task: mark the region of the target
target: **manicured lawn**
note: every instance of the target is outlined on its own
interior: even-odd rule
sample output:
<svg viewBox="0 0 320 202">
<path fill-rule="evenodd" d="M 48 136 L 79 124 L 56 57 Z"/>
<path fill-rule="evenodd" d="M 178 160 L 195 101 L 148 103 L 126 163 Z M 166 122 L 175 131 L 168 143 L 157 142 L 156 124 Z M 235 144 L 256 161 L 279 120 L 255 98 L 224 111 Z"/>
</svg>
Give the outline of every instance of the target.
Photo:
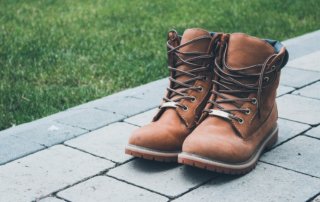
<svg viewBox="0 0 320 202">
<path fill-rule="evenodd" d="M 62 0 L 21 1 L 15 0 L 0 0 L 0 130 L 18 124 L 30 121 L 109 94 L 158 79 L 167 76 L 166 59 L 166 32 L 173 27 L 180 32 L 189 27 L 202 27 L 213 31 L 236 32 L 244 32 L 261 37 L 278 39 L 282 40 L 306 33 L 320 28 L 320 0 L 303 0 L 264 0 L 228 1 L 224 0 L 208 1 L 178 0 L 174 1 L 116 0 L 89 0 L 68 1 Z"/>
</svg>

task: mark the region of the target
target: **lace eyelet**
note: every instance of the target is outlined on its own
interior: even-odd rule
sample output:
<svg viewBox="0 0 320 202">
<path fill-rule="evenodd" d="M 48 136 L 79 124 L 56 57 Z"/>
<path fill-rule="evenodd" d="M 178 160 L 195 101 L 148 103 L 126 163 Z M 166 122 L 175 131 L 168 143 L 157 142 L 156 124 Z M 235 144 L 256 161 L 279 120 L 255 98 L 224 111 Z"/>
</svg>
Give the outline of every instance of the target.
<svg viewBox="0 0 320 202">
<path fill-rule="evenodd" d="M 263 81 L 264 79 L 264 82 L 268 82 L 269 81 L 269 77 L 264 77 Z"/>
<path fill-rule="evenodd" d="M 191 102 L 195 102 L 196 101 L 196 97 L 194 95 L 190 100 Z"/>
<path fill-rule="evenodd" d="M 203 87 L 201 86 L 196 87 L 198 88 L 201 93 L 203 91 Z"/>
<path fill-rule="evenodd" d="M 208 79 L 207 75 L 206 77 L 205 75 L 203 78 L 204 81 L 207 81 Z"/>
<path fill-rule="evenodd" d="M 251 100 L 252 104 L 257 104 L 257 99 L 256 98 L 252 98 L 252 102 Z"/>
<path fill-rule="evenodd" d="M 243 124 L 244 122 L 245 121 L 241 118 L 239 118 L 238 122 L 239 124 Z"/>
<path fill-rule="evenodd" d="M 245 112 L 246 116 L 247 115 L 251 114 L 251 111 L 248 107 Z"/>
<path fill-rule="evenodd" d="M 188 106 L 183 106 L 183 108 L 181 108 L 185 111 L 189 111 L 187 110 L 189 109 Z"/>
</svg>

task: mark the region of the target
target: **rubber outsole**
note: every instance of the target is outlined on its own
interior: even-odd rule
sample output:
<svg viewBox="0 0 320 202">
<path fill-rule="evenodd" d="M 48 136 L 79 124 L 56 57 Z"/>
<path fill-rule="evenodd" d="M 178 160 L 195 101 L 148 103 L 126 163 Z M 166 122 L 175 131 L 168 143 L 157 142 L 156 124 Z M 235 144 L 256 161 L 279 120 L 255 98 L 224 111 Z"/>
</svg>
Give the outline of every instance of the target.
<svg viewBox="0 0 320 202">
<path fill-rule="evenodd" d="M 196 155 L 183 152 L 178 156 L 178 161 L 179 163 L 208 170 L 220 173 L 228 174 L 232 174 L 236 175 L 245 174 L 249 172 L 255 168 L 258 160 L 261 155 L 264 151 L 269 149 L 277 142 L 278 136 L 278 128 L 277 128 L 273 131 L 272 131 L 270 136 L 265 140 L 257 151 L 250 160 L 247 161 L 242 163 L 233 164 L 216 161 L 212 159 L 210 159 Z"/>
<path fill-rule="evenodd" d="M 153 150 L 151 149 L 133 145 L 127 145 L 125 149 L 125 153 L 132 156 L 149 160 L 152 160 L 162 162 L 177 162 L 178 154 L 181 152 L 162 152 L 157 150 Z"/>
</svg>

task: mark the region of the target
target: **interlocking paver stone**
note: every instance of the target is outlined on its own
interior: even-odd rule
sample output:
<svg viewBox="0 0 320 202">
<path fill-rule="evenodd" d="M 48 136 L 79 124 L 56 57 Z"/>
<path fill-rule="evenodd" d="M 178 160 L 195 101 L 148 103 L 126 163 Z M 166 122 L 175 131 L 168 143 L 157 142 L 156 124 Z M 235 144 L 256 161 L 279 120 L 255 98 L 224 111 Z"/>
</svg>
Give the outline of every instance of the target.
<svg viewBox="0 0 320 202">
<path fill-rule="evenodd" d="M 295 202 L 306 201 L 320 191 L 320 179 L 315 178 L 274 166 L 262 163 L 258 163 L 257 167 L 250 173 L 246 175 L 237 177 L 233 176 L 226 176 L 215 178 L 211 182 L 200 187 L 173 201 L 175 202 L 214 201 L 224 202 L 222 201 L 238 201 L 255 202 L 286 201 Z"/>
<path fill-rule="evenodd" d="M 320 55 L 320 51 L 316 51 L 316 52 L 311 53 L 302 57 L 289 61 L 287 65 L 290 66 L 301 69 L 315 71 L 320 71 L 319 61 Z M 320 42 L 318 42 L 319 47 L 320 46 Z"/>
<path fill-rule="evenodd" d="M 290 169 L 311 175 L 315 176 L 320 177 L 320 163 L 319 159 L 320 149 L 320 140 L 304 136 L 299 136 L 270 151 L 266 153 L 262 156 L 261 161 L 269 163 Z"/>
<path fill-rule="evenodd" d="M 169 82 L 168 78 L 163 78 L 165 79 L 160 79 L 143 85 L 120 92 L 115 95 L 128 97 L 145 98 L 153 98 L 153 102 L 159 102 L 162 100 L 157 100 L 157 99 L 162 97 L 163 96 L 165 92 L 164 91 L 167 86 Z"/>
<path fill-rule="evenodd" d="M 66 201 L 53 197 L 49 197 L 39 200 L 39 202 L 64 202 Z"/>
<path fill-rule="evenodd" d="M 82 136 L 66 142 L 65 144 L 69 145 L 99 156 L 106 158 L 119 163 L 124 162 L 132 157 L 124 153 L 124 148 L 132 131 L 138 127 L 122 122 L 118 122 L 94 131 L 89 133 Z"/>
<path fill-rule="evenodd" d="M 58 197 L 59 196 L 71 201 L 82 202 L 90 202 L 88 201 L 97 202 L 102 202 L 109 201 L 116 202 L 135 201 L 144 202 L 142 201 L 149 202 L 151 201 L 156 202 L 166 201 L 169 200 L 165 197 L 134 186 L 128 184 L 106 176 L 98 176 L 81 183 L 75 186 L 58 193 Z"/>
<path fill-rule="evenodd" d="M 27 140 L 23 138 L 17 137 L 13 135 L 9 134 L 4 134 L 6 135 L 0 135 L 0 165 L 20 157 L 37 151 L 45 148 L 45 147 L 31 141 L 32 140 Z"/>
<path fill-rule="evenodd" d="M 308 98 L 290 94 L 279 97 L 277 100 L 278 107 L 279 113 L 279 117 L 304 123 L 313 124 L 311 125 L 320 123 L 320 117 L 318 116 L 320 113 L 320 100 L 309 98 Z"/>
<path fill-rule="evenodd" d="M 68 115 L 64 117 L 57 120 L 58 122 L 82 128 L 89 130 L 93 130 L 109 124 L 120 120 L 126 117 L 122 116 L 124 115 L 117 114 L 110 112 L 94 109 L 80 109 L 78 110 L 74 110 Z"/>
<path fill-rule="evenodd" d="M 320 125 L 316 127 L 311 129 L 312 130 L 307 131 L 306 134 L 313 137 L 320 138 Z"/>
<path fill-rule="evenodd" d="M 128 90 L 126 94 L 122 93 L 121 95 L 125 94 L 125 100 L 124 96 L 120 96 L 110 97 L 113 99 L 108 99 L 101 103 L 97 103 L 95 107 L 101 109 L 113 112 L 127 116 L 131 116 L 151 109 L 157 107 L 161 101 L 161 97 L 163 97 L 165 92 L 165 88 L 168 82 L 166 77 L 166 79 L 162 79 L 158 81 L 150 83 L 151 84 L 141 86 L 138 88 Z M 116 102 L 116 107 L 114 106 Z"/>
<path fill-rule="evenodd" d="M 164 78 L 166 79 L 161 79 L 144 85 L 129 89 L 107 96 L 72 108 L 69 110 L 100 108 L 102 109 L 124 114 L 124 115 L 129 116 L 151 109 L 150 105 L 155 106 L 159 105 L 161 101 L 161 98 L 164 94 L 165 87 L 168 85 L 168 78 Z M 149 104 L 145 105 L 140 105 L 138 109 L 131 107 L 130 103 L 138 101 L 139 100 L 144 100 L 150 102 Z M 124 108 L 119 107 L 124 105 Z"/>
<path fill-rule="evenodd" d="M 126 181 L 143 187 L 165 195 L 171 197 L 173 197 L 183 193 L 201 184 L 214 177 L 214 173 L 185 166 L 180 166 L 176 164 L 171 164 L 144 160 L 142 159 L 136 159 L 125 164 L 111 170 L 106 174 Z"/>
<path fill-rule="evenodd" d="M 284 41 L 283 44 L 287 47 L 289 54 L 289 59 L 291 59 L 292 60 L 297 58 L 320 50 L 319 37 L 320 39 L 320 30 L 319 30 L 309 33 Z"/>
<path fill-rule="evenodd" d="M 313 84 L 298 90 L 293 92 L 293 94 L 295 94 L 308 97 L 318 99 L 320 99 L 320 91 L 319 93 L 320 87 L 320 81 L 317 82 Z"/>
<path fill-rule="evenodd" d="M 305 131 L 310 128 L 310 126 L 306 124 L 299 123 L 283 119 L 278 119 L 279 128 L 278 139 L 278 140 L 275 146 L 276 146 L 301 133 L 304 131 Z"/>
<path fill-rule="evenodd" d="M 288 67 L 286 67 L 282 69 L 281 74 L 280 84 L 282 85 L 289 86 L 297 88 L 307 85 L 320 79 L 320 73 L 316 72 L 308 71 L 294 68 Z"/>
<path fill-rule="evenodd" d="M 34 127 L 21 131 L 14 133 L 15 136 L 22 137 L 27 140 L 30 140 L 35 142 L 49 147 L 50 146 L 61 143 L 65 141 L 78 136 L 87 132 L 89 131 L 83 129 L 66 125 L 51 121 L 47 123 L 42 123 Z"/>
<path fill-rule="evenodd" d="M 294 90 L 295 88 L 287 86 L 280 85 L 278 89 L 277 90 L 277 97 L 281 96 L 282 95 L 286 94 Z"/>
<path fill-rule="evenodd" d="M 109 161 L 99 158 L 65 146 L 58 145 L 36 153 L 15 161 L 11 162 L 0 167 L 0 191 L 1 201 L 12 201 L 16 202 L 23 201 L 30 201 L 42 197 L 90 176 L 94 175 L 104 170 L 113 166 L 114 164 Z"/>
<path fill-rule="evenodd" d="M 134 115 L 145 111 L 153 108 L 157 105 L 156 103 L 149 100 L 143 99 L 142 98 L 128 97 L 129 98 L 111 101 L 105 105 L 99 106 L 96 107 L 99 109 L 105 110 L 109 111 L 126 116 L 126 117 Z M 114 103 L 118 103 L 117 104 L 115 107 Z"/>
<path fill-rule="evenodd" d="M 137 97 L 151 102 L 155 104 L 156 106 L 160 104 L 161 100 L 161 99 L 165 94 L 166 87 L 167 87 L 169 83 L 169 79 L 168 78 L 164 78 L 154 82 L 152 82 L 146 85 L 140 86 L 139 88 L 135 88 L 135 90 L 129 94 L 132 96 Z"/>
<path fill-rule="evenodd" d="M 156 114 L 158 110 L 158 108 L 157 108 L 150 110 L 146 112 L 133 116 L 127 119 L 125 119 L 125 123 L 126 122 L 136 125 L 141 126 L 143 126 L 151 122 L 153 118 Z"/>
</svg>

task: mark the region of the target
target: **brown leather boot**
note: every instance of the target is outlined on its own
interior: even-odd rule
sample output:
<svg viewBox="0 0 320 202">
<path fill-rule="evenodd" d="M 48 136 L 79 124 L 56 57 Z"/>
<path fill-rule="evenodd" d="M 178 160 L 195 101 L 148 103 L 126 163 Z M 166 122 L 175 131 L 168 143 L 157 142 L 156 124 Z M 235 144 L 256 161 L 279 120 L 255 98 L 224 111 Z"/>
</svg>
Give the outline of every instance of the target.
<svg viewBox="0 0 320 202">
<path fill-rule="evenodd" d="M 152 160 L 163 161 L 177 161 L 177 156 L 181 151 L 182 145 L 185 139 L 195 127 L 209 98 L 212 85 L 211 81 L 213 73 L 214 52 L 218 39 L 221 34 L 210 33 L 201 29 L 187 29 L 181 38 L 175 30 L 168 33 L 168 40 L 167 44 L 168 50 L 168 59 L 169 69 L 171 74 L 169 78 L 171 85 L 167 88 L 167 92 L 160 107 L 158 112 L 151 123 L 134 131 L 129 140 L 129 144 L 126 147 L 126 153 L 134 156 Z"/>
<path fill-rule="evenodd" d="M 272 40 L 263 40 L 240 33 L 226 34 L 222 36 L 221 47 L 215 61 L 213 87 L 212 94 L 205 109 L 199 125 L 186 139 L 183 145 L 182 153 L 179 156 L 179 162 L 185 164 L 223 173 L 234 174 L 240 174 L 248 172 L 254 168 L 259 157 L 265 148 L 271 147 L 277 141 L 278 133 L 277 118 L 276 91 L 279 84 L 280 70 L 287 63 L 288 57 L 288 53 L 280 42 Z"/>
</svg>

